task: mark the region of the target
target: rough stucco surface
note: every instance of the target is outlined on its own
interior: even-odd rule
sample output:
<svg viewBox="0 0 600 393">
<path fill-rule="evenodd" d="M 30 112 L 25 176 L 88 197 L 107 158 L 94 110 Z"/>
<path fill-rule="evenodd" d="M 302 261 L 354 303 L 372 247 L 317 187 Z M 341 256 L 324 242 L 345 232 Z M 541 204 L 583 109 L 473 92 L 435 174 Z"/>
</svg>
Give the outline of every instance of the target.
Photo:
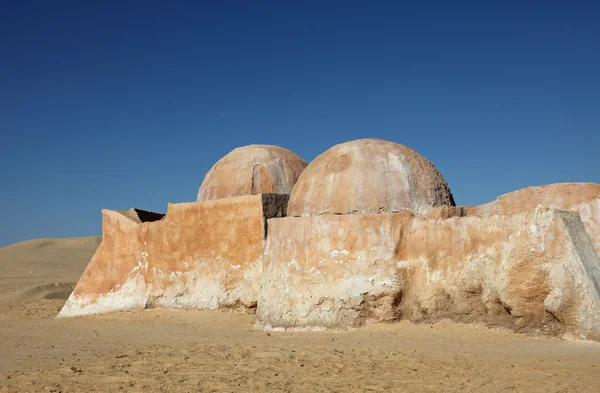
<svg viewBox="0 0 600 393">
<path fill-rule="evenodd" d="M 462 322 L 481 322 L 493 326 L 504 326 L 516 331 L 600 339 L 600 261 L 578 215 L 574 213 L 538 207 L 518 214 L 485 217 L 415 218 L 411 214 L 339 215 L 275 219 L 269 220 L 269 232 L 263 258 L 263 271 L 257 311 L 257 326 L 268 329 L 343 328 L 360 325 L 366 321 L 391 321 L 401 319 L 416 321 L 432 321 L 447 318 Z"/>
<path fill-rule="evenodd" d="M 307 166 L 307 162 L 289 150 L 277 146 L 265 145 L 248 145 L 233 150 L 217 162 L 206 175 L 200 187 L 197 197 L 197 201 L 205 201 L 247 195 L 252 195 L 264 193 L 290 194 L 293 187 L 303 170 Z"/>
<path fill-rule="evenodd" d="M 538 205 L 542 205 L 548 208 L 566 210 L 578 212 L 599 256 L 600 254 L 600 184 L 590 183 L 559 183 L 535 187 L 530 187 L 509 193 L 501 196 L 495 201 L 475 207 L 467 207 L 466 215 L 488 216 L 499 214 L 513 214 L 532 209 Z"/>
<path fill-rule="evenodd" d="M 142 223 L 115 211 L 103 210 L 103 241 L 87 267 L 59 315 L 61 317 L 157 306 L 203 308 L 209 309 L 226 308 L 247 311 L 254 309 L 256 305 L 260 280 L 259 261 L 264 243 L 266 218 L 285 216 L 288 195 L 263 194 L 216 201 L 170 204 L 166 215 L 162 220 Z"/>
<path fill-rule="evenodd" d="M 447 184 L 439 172 L 431 162 L 410 148 L 396 143 L 375 139 L 362 139 L 336 145 L 313 160 L 299 178 L 291 193 L 288 214 L 292 216 L 306 216 L 326 214 L 369 213 L 396 212 L 407 210 L 417 214 L 426 214 L 434 207 L 444 205 L 454 205 L 454 200 Z"/>
</svg>

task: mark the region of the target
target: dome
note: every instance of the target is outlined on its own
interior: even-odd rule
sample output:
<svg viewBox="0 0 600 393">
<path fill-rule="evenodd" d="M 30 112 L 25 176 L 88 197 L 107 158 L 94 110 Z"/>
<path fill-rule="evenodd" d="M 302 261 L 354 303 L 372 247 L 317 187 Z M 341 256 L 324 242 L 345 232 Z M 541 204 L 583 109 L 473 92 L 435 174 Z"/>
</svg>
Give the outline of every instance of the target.
<svg viewBox="0 0 600 393">
<path fill-rule="evenodd" d="M 291 151 L 277 146 L 261 145 L 250 145 L 236 148 L 218 161 L 205 176 L 198 193 L 197 201 L 204 201 L 246 195 L 265 193 L 289 194 L 301 173 L 307 165 L 305 161 Z"/>
<path fill-rule="evenodd" d="M 369 213 L 394 212 L 408 210 L 418 215 L 426 214 L 434 207 L 444 205 L 455 206 L 454 199 L 447 184 L 440 173 L 430 161 L 413 150 L 403 145 L 378 139 L 362 139 L 339 144 L 331 148 L 313 160 L 299 178 L 291 193 L 288 209 L 288 216 L 306 216 L 326 214 Z"/>
</svg>

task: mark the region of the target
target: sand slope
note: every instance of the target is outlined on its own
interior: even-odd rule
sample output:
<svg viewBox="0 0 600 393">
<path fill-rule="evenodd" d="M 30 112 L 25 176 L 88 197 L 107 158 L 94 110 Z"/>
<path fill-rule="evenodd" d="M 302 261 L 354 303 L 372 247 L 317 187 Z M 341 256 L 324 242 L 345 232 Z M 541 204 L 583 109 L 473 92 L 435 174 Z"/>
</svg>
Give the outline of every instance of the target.
<svg viewBox="0 0 600 393">
<path fill-rule="evenodd" d="M 55 320 L 55 316 L 99 244 L 100 238 L 39 239 L 0 248 L 0 392 L 107 392 L 190 391 L 223 392 L 252 391 L 295 392 L 318 391 L 351 392 L 363 391 L 422 392 L 597 392 L 600 379 L 600 344 L 584 342 L 571 343 L 554 339 L 541 339 L 473 326 L 462 326 L 447 322 L 418 325 L 407 323 L 372 325 L 360 330 L 340 333 L 266 333 L 254 330 L 252 316 L 200 311 L 175 311 L 156 309 L 140 312 L 126 312 L 97 316 Z"/>
<path fill-rule="evenodd" d="M 0 316 L 15 318 L 27 316 L 53 317 L 64 303 L 101 241 L 101 237 L 85 237 L 66 239 L 35 239 L 0 248 Z"/>
</svg>

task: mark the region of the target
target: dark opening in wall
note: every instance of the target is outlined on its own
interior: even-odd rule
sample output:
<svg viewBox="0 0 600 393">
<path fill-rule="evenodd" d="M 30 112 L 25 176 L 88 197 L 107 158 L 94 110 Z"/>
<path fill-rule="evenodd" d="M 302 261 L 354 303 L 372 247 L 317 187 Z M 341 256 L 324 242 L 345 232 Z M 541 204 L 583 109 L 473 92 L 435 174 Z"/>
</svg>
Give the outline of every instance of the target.
<svg viewBox="0 0 600 393">
<path fill-rule="evenodd" d="M 142 209 L 134 208 L 135 212 L 136 212 L 139 219 L 142 223 L 147 222 L 152 222 L 160 220 L 165 216 L 165 214 L 152 212 L 143 210 Z"/>
</svg>

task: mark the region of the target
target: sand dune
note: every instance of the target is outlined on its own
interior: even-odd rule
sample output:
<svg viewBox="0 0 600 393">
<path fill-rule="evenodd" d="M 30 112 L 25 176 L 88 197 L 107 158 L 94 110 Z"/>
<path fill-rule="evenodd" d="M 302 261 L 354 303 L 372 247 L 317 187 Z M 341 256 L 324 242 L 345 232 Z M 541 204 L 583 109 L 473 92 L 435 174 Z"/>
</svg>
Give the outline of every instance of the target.
<svg viewBox="0 0 600 393">
<path fill-rule="evenodd" d="M 0 252 L 6 252 L 13 251 L 18 249 L 30 251 L 35 247 L 41 248 L 48 247 L 82 247 L 91 246 L 95 250 L 102 240 L 101 236 L 93 236 L 91 237 L 59 238 L 44 238 L 28 240 L 16 243 L 0 248 Z"/>
<path fill-rule="evenodd" d="M 475 326 L 467 326 L 444 322 L 433 325 L 406 323 L 370 325 L 357 331 L 317 333 L 266 333 L 254 330 L 252 316 L 203 311 L 175 311 L 156 309 L 58 320 L 54 318 L 100 242 L 98 237 L 70 239 L 37 239 L 0 248 L 0 392 L 46 391 L 55 392 L 123 391 L 128 392 L 168 391 L 181 392 L 193 391 L 222 392 L 253 391 L 294 392 L 317 391 L 353 392 L 362 391 L 431 392 L 597 392 L 600 378 L 600 344 L 587 342 L 567 342 L 556 339 L 543 339 Z"/>
<path fill-rule="evenodd" d="M 60 239 L 38 239 L 26 241 L 0 248 L 0 268 L 2 272 L 0 276 L 0 285 L 21 284 L 40 284 L 56 282 L 56 280 L 71 281 L 76 282 L 100 243 L 102 237 L 84 237 L 82 238 Z"/>
</svg>

